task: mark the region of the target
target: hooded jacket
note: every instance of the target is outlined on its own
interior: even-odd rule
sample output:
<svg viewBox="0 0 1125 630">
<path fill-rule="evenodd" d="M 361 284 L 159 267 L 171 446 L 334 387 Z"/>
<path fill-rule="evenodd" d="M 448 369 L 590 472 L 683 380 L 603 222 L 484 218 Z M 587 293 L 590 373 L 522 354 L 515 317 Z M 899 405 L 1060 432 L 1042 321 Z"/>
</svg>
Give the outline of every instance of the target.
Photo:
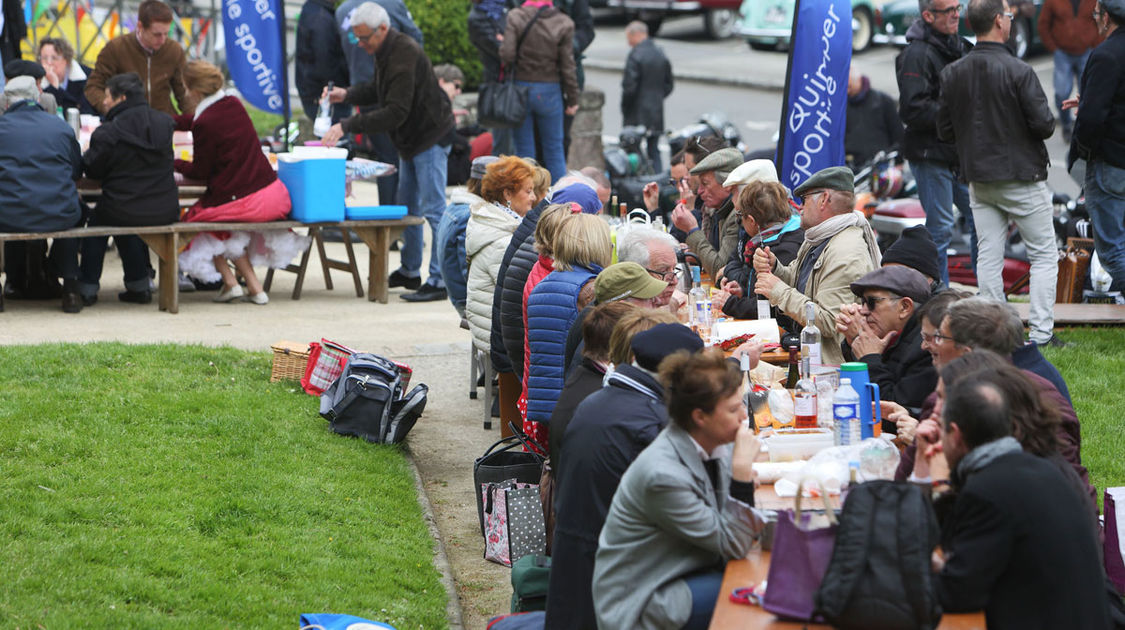
<svg viewBox="0 0 1125 630">
<path fill-rule="evenodd" d="M 83 157 L 84 168 L 87 176 L 101 182 L 102 196 L 96 207 L 98 223 L 102 225 L 137 226 L 162 225 L 174 222 L 179 218 L 178 190 L 174 178 L 172 137 L 175 125 L 171 116 L 153 109 L 141 98 L 125 100 L 108 111 L 104 123 L 92 133 L 89 148 Z"/>
<path fill-rule="evenodd" d="M 937 134 L 937 119 L 940 102 L 940 72 L 944 67 L 965 55 L 973 45 L 960 36 L 946 36 L 936 32 L 920 18 L 912 24 L 905 35 L 909 45 L 896 57 L 896 69 L 899 88 L 899 114 L 906 128 L 903 140 L 903 154 L 909 160 L 932 160 L 951 166 L 957 166 L 957 155 L 953 144 L 939 140 Z"/>
<path fill-rule="evenodd" d="M 494 293 L 502 259 L 512 236 L 521 219 L 507 210 L 487 201 L 481 200 L 471 207 L 466 232 L 465 248 L 469 263 L 467 286 L 466 314 L 475 347 L 484 352 L 489 352 Z"/>
</svg>

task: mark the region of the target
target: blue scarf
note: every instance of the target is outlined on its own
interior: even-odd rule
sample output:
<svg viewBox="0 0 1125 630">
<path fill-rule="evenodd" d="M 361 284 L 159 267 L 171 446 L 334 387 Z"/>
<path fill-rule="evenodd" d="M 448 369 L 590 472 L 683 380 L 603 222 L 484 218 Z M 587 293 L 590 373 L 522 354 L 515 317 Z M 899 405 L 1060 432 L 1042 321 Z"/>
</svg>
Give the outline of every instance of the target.
<svg viewBox="0 0 1125 630">
<path fill-rule="evenodd" d="M 478 6 L 483 11 L 495 22 L 503 22 L 505 15 L 505 4 L 504 0 L 481 0 Z"/>
</svg>

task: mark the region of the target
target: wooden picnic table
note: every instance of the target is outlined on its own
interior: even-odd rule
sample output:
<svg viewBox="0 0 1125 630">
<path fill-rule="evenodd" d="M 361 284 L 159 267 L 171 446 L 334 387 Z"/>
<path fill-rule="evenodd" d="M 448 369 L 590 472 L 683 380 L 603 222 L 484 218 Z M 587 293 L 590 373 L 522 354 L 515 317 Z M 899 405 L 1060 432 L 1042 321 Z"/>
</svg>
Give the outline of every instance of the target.
<svg viewBox="0 0 1125 630">
<path fill-rule="evenodd" d="M 171 313 L 178 313 L 179 274 L 178 253 L 197 234 L 210 231 L 253 231 L 307 227 L 312 231 L 331 227 L 354 231 L 369 248 L 368 300 L 384 303 L 388 301 L 389 250 L 391 242 L 408 226 L 423 224 L 424 218 L 406 215 L 400 219 L 378 220 L 350 220 L 312 224 L 295 221 L 284 221 L 239 223 L 211 222 L 181 222 L 159 226 L 113 226 L 83 227 L 47 233 L 0 233 L 0 245 L 7 241 L 20 241 L 59 238 L 79 238 L 93 236 L 138 235 L 159 257 L 158 281 L 159 309 Z M 308 259 L 307 253 L 302 259 L 298 278 L 303 278 L 304 266 Z M 350 270 L 356 273 L 353 259 Z"/>
<path fill-rule="evenodd" d="M 767 579 L 772 553 L 755 547 L 744 559 L 731 561 L 727 564 L 709 629 L 714 630 L 786 630 L 832 628 L 828 625 L 804 622 L 784 621 L 759 606 L 735 603 L 730 600 L 730 595 L 735 588 L 747 587 L 758 584 Z M 986 626 L 983 612 L 964 614 L 945 614 L 938 626 L 939 630 L 985 630 Z M 755 504 L 757 508 L 779 510 L 793 508 L 793 498 L 779 498 L 774 491 L 772 484 L 764 484 L 755 491 Z M 802 504 L 814 508 L 822 504 L 821 500 L 807 499 Z M 839 497 L 835 496 L 830 499 L 834 507 L 839 507 Z"/>
</svg>

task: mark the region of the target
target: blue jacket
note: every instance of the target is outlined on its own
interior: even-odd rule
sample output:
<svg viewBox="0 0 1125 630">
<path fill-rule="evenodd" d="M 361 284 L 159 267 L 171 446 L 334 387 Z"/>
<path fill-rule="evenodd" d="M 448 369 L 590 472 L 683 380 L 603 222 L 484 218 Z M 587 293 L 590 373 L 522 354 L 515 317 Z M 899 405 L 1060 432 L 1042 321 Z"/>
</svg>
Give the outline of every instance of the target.
<svg viewBox="0 0 1125 630">
<path fill-rule="evenodd" d="M 55 115 L 47 113 L 35 102 L 21 101 L 11 105 L 0 118 L 0 232 L 45 232 L 68 229 L 77 226 L 82 218 L 75 181 L 82 175 L 82 156 L 73 132 L 67 124 Z"/>
<path fill-rule="evenodd" d="M 553 271 L 536 286 L 528 298 L 528 342 L 531 355 L 529 373 L 527 377 L 527 419 L 546 424 L 549 420 L 565 381 L 564 358 L 566 337 L 578 313 L 577 300 L 582 287 L 601 270 L 578 268 L 570 271 Z"/>
<path fill-rule="evenodd" d="M 471 203 L 481 198 L 462 191 L 455 191 L 451 197 L 451 202 L 444 212 L 438 231 L 437 237 L 442 277 L 447 289 L 449 299 L 459 314 L 464 314 L 467 297 L 467 287 L 468 265 L 465 244 L 466 226 L 469 219 Z"/>
</svg>

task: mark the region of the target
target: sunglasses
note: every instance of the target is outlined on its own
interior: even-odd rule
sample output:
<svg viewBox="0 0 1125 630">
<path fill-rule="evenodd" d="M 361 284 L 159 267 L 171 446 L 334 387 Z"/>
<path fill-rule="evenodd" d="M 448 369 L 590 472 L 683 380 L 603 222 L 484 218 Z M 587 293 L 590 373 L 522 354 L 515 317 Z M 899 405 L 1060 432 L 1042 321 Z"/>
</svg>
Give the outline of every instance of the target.
<svg viewBox="0 0 1125 630">
<path fill-rule="evenodd" d="M 902 299 L 899 297 L 884 297 L 869 296 L 861 298 L 861 303 L 866 307 L 869 312 L 873 312 L 880 301 L 889 300 L 895 300 Z"/>
</svg>

